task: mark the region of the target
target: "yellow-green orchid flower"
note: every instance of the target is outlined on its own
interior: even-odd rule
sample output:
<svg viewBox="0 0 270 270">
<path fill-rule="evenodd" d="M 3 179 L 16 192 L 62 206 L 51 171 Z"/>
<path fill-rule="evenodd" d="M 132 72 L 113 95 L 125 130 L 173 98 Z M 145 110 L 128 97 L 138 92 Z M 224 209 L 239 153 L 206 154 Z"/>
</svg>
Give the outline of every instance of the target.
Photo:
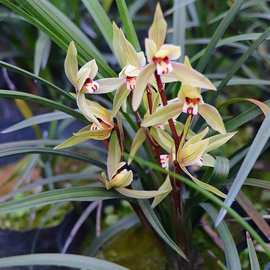
<svg viewBox="0 0 270 270">
<path fill-rule="evenodd" d="M 110 138 L 108 153 L 107 164 L 107 178 L 104 172 L 101 176 L 100 179 L 107 189 L 115 188 L 114 189 L 125 196 L 140 199 L 147 199 L 154 198 L 153 207 L 159 203 L 171 192 L 172 188 L 169 180 L 167 178 L 158 190 L 150 190 L 146 191 L 142 190 L 136 190 L 127 187 L 133 182 L 133 174 L 132 170 L 125 168 L 126 164 L 125 162 L 121 161 L 121 148 L 117 136 L 116 132 L 113 132 Z"/>
<path fill-rule="evenodd" d="M 148 37 L 145 41 L 145 49 L 148 63 L 141 71 L 137 77 L 135 89 L 133 93 L 132 104 L 133 110 L 137 110 L 141 102 L 145 88 L 153 79 L 153 74 L 155 73 L 160 76 L 163 83 L 178 81 L 187 84 L 187 83 L 195 87 L 199 87 L 207 89 L 215 89 L 215 87 L 205 76 L 193 69 L 187 68 L 187 66 L 181 63 L 173 62 L 180 57 L 181 53 L 180 47 L 170 44 L 164 44 L 166 38 L 167 24 L 165 20 L 159 4 L 157 4 L 153 22 L 149 30 Z"/>
<path fill-rule="evenodd" d="M 114 91 L 122 84 L 122 80 L 119 78 L 107 78 L 95 80 L 95 78 L 98 72 L 98 67 L 94 59 L 90 61 L 85 64 L 78 70 L 77 50 L 74 42 L 72 40 L 68 48 L 66 57 L 64 65 L 66 75 L 69 80 L 76 90 L 77 94 L 85 93 L 94 94 L 102 94 Z"/>
<path fill-rule="evenodd" d="M 204 102 L 201 93 L 201 89 L 187 84 L 182 84 L 182 85 L 178 94 L 178 98 L 180 101 L 180 105 L 182 109 L 182 112 L 191 115 L 201 115 L 205 120 L 210 127 L 215 130 L 221 133 L 225 134 L 226 132 L 224 124 L 222 118 L 219 113 L 217 109 L 213 106 Z M 185 59 L 185 64 L 188 68 L 192 68 L 190 63 L 187 57 Z"/>
<path fill-rule="evenodd" d="M 188 171 L 187 167 L 192 166 L 206 166 L 215 167 L 215 158 L 208 153 L 218 148 L 224 144 L 234 136 L 235 132 L 231 133 L 223 134 L 216 135 L 208 138 L 205 138 L 209 130 L 207 127 L 203 131 L 191 137 L 185 142 L 180 143 L 177 153 L 177 161 L 182 170 L 190 177 L 199 185 L 203 188 L 207 189 L 212 192 L 222 197 L 226 196 L 221 192 L 212 186 L 197 179 Z"/>
<path fill-rule="evenodd" d="M 83 93 L 78 96 L 78 103 L 84 116 L 88 119 L 91 124 L 83 128 L 77 132 L 73 134 L 73 136 L 68 139 L 61 144 L 55 147 L 57 149 L 61 149 L 73 146 L 75 145 L 91 139 L 96 140 L 104 140 L 109 138 L 114 127 L 113 116 L 111 112 L 99 104 L 95 102 L 86 99 Z"/>
<path fill-rule="evenodd" d="M 113 103 L 113 114 L 115 115 L 123 104 L 125 104 L 127 96 L 135 89 L 136 81 L 137 76 L 139 75 L 141 70 L 146 64 L 146 60 L 143 52 L 137 52 L 132 45 L 126 38 L 122 30 L 113 22 L 113 49 L 120 66 L 122 69 L 120 73 L 119 72 L 119 77 L 122 81 L 121 85 L 118 88 L 115 95 Z"/>
</svg>

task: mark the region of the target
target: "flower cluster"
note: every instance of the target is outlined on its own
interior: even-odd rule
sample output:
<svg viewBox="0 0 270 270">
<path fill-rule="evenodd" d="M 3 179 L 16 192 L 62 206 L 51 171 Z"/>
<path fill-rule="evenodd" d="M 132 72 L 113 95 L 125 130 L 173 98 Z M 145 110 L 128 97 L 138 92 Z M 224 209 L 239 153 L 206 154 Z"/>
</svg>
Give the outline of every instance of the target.
<svg viewBox="0 0 270 270">
<path fill-rule="evenodd" d="M 173 167 L 179 172 L 183 172 L 199 185 L 221 197 L 225 196 L 221 191 L 206 183 L 199 180 L 190 173 L 190 167 L 197 166 L 215 166 L 215 158 L 210 153 L 228 141 L 235 133 L 227 133 L 221 116 L 216 108 L 204 102 L 202 89 L 216 91 L 215 86 L 204 75 L 193 69 L 187 56 L 183 64 L 177 61 L 181 54 L 180 47 L 165 43 L 167 28 L 168 27 L 159 4 L 157 4 L 153 22 L 148 32 L 148 36 L 145 40 L 145 52 L 138 52 L 126 38 L 122 30 L 114 23 L 112 27 L 113 31 L 113 50 L 122 70 L 116 78 L 95 78 L 98 74 L 98 67 L 94 59 L 78 68 L 77 52 L 74 42 L 70 43 L 65 61 L 65 71 L 69 80 L 76 90 L 76 97 L 78 108 L 90 124 L 75 134 L 56 148 L 68 147 L 90 139 L 105 141 L 108 148 L 107 173 L 103 172 L 99 179 L 107 189 L 113 188 L 124 195 L 136 198 L 154 198 L 153 205 L 157 205 L 172 189 L 169 176 L 163 183 L 158 190 L 146 191 L 132 189 L 133 173 L 129 166 L 135 159 L 136 154 L 144 143 L 149 143 L 158 164 L 167 170 Z M 125 142 L 125 131 L 120 120 L 122 112 L 129 115 L 133 112 L 138 125 L 137 132 L 129 149 Z M 108 109 L 96 102 L 91 100 L 91 95 L 102 94 L 114 91 L 114 95 L 112 108 Z M 209 127 L 218 134 L 207 137 L 209 130 L 208 126 L 197 134 L 192 131 L 191 124 L 193 120 L 197 115 L 201 116 Z M 168 100 L 166 89 L 166 84 L 179 81 L 181 85 L 176 98 Z M 129 152 L 129 157 L 127 163 L 124 159 L 123 151 Z M 185 119 L 183 123 L 178 120 L 180 115 Z M 86 94 L 90 94 L 90 99 L 86 98 Z"/>
</svg>

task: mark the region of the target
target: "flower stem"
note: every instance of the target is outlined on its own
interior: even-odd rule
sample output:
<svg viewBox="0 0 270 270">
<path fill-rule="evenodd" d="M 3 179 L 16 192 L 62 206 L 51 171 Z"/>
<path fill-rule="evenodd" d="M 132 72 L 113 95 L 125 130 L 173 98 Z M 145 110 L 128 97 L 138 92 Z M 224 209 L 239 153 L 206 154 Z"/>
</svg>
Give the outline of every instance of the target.
<svg viewBox="0 0 270 270">
<path fill-rule="evenodd" d="M 178 244 L 179 244 L 184 241 L 180 238 L 184 238 L 179 230 L 181 223 L 182 223 L 181 218 L 183 215 L 182 203 L 181 196 L 181 185 L 178 184 L 175 179 L 171 179 L 172 184 L 173 188 L 172 193 L 172 198 L 174 203 L 173 216 L 174 221 L 174 225 L 176 232 L 176 237 Z M 163 83 L 162 83 L 160 75 L 158 75 L 156 71 L 155 73 L 155 77 L 157 84 L 158 89 L 161 99 L 163 106 L 165 106 L 168 104 L 167 97 L 165 93 Z M 169 119 L 168 121 L 175 144 L 175 146 L 176 156 L 180 143 L 180 138 L 177 133 L 176 127 L 174 122 L 173 119 Z M 175 159 L 174 164 L 177 173 L 180 173 L 181 170 L 179 165 L 177 161 Z"/>
</svg>

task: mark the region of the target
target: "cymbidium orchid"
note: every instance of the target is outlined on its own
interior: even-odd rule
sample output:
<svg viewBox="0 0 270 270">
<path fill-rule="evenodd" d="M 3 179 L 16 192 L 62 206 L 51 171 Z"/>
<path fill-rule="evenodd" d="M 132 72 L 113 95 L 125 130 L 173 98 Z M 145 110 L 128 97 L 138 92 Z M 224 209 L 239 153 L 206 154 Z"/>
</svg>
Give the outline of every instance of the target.
<svg viewBox="0 0 270 270">
<path fill-rule="evenodd" d="M 192 166 L 200 166 L 198 167 L 204 166 L 215 167 L 215 158 L 208 153 L 218 148 L 224 144 L 234 136 L 235 132 L 231 133 L 215 135 L 211 137 L 205 138 L 209 130 L 207 127 L 203 131 L 191 137 L 185 142 L 183 137 L 178 149 L 176 158 L 179 165 L 184 172 L 189 176 L 199 185 L 203 188 L 207 189 L 212 192 L 222 197 L 226 196 L 221 192 L 212 186 L 206 183 L 199 180 L 195 177 L 188 171 L 187 167 Z"/>
<path fill-rule="evenodd" d="M 141 70 L 146 64 L 146 60 L 143 52 L 137 52 L 132 45 L 126 38 L 122 30 L 113 22 L 113 49 L 120 66 L 122 69 L 118 76 L 122 80 L 122 84 L 118 88 L 115 95 L 113 103 L 113 113 L 115 114 L 125 102 L 127 97 L 135 88 L 136 83 L 136 79 L 139 74 Z"/>
<path fill-rule="evenodd" d="M 209 104 L 204 103 L 201 93 L 201 89 L 188 84 L 182 84 L 178 96 L 182 110 L 182 112 L 194 116 L 198 114 L 202 116 L 210 127 L 219 132 L 224 134 L 226 132 L 222 118 L 219 113 L 217 109 L 213 106 Z M 188 68 L 192 68 L 190 63 L 188 57 L 185 57 L 185 64 Z"/>
<path fill-rule="evenodd" d="M 199 87 L 207 89 L 215 89 L 214 85 L 205 77 L 200 73 L 193 69 L 187 68 L 187 66 L 181 63 L 173 62 L 180 57 L 181 53 L 180 47 L 170 44 L 164 44 L 166 38 L 167 24 L 165 20 L 159 4 L 157 4 L 153 22 L 148 33 L 148 37 L 145 41 L 145 49 L 148 63 L 141 71 L 137 79 L 136 86 L 133 95 L 132 104 L 133 110 L 137 110 L 141 102 L 144 91 L 148 83 L 151 83 L 154 74 L 161 77 L 162 82 L 167 83 L 167 82 L 180 81 L 185 84 L 187 83 L 195 87 Z"/>
<path fill-rule="evenodd" d="M 94 59 L 90 61 L 85 64 L 78 70 L 77 50 L 74 42 L 72 41 L 69 45 L 65 62 L 64 66 L 66 75 L 69 80 L 74 87 L 77 95 L 88 93 L 91 94 L 102 94 L 114 91 L 121 85 L 122 81 L 120 78 L 108 78 L 95 80 L 98 73 L 98 67 Z"/>
<path fill-rule="evenodd" d="M 118 138 L 116 132 L 113 132 L 111 136 L 108 149 L 107 168 L 107 178 L 105 173 L 102 173 L 100 179 L 107 189 L 113 188 L 120 193 L 126 196 L 134 198 L 143 199 L 155 198 L 153 202 L 153 206 L 155 206 L 163 200 L 170 192 L 172 188 L 170 184 L 167 180 L 162 184 L 158 190 L 147 191 L 141 190 L 136 190 L 127 187 L 131 185 L 133 178 L 133 174 L 132 170 L 126 168 L 126 162 L 121 161 L 121 149 Z"/>
</svg>

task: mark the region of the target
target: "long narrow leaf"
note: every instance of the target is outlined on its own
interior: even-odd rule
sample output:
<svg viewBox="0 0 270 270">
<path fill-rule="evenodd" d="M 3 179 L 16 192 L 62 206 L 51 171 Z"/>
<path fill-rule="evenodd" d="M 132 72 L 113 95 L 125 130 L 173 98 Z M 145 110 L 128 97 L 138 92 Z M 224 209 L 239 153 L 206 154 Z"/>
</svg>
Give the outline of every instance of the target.
<svg viewBox="0 0 270 270">
<path fill-rule="evenodd" d="M 260 244 L 267 255 L 270 259 L 270 250 L 269 248 L 256 231 L 234 210 L 226 205 L 218 198 L 207 190 L 203 189 L 188 179 L 180 175 L 162 168 L 156 164 L 145 160 L 138 157 L 134 157 L 135 161 L 139 163 L 141 165 L 154 170 L 165 174 L 169 174 L 170 176 L 183 183 L 190 188 L 197 191 L 207 198 L 215 204 L 220 207 L 222 207 L 228 211 L 228 212 L 235 220 L 238 223 L 251 234 L 254 239 Z M 126 158 L 128 158 L 128 154 L 125 154 Z"/>
<path fill-rule="evenodd" d="M 55 266 L 59 266 L 72 267 L 77 269 L 100 270 L 128 270 L 127 268 L 99 259 L 79 255 L 65 254 L 43 253 L 45 254 L 40 254 L 22 255 L 9 257 L 0 259 L 0 268 L 6 267 L 21 266 L 46 265 Z"/>
<path fill-rule="evenodd" d="M 72 101 L 75 101 L 75 99 L 72 95 L 48 81 L 43 78 L 32 73 L 23 69 L 13 65 L 0 60 L 0 66 L 5 68 L 10 69 L 10 70 L 23 75 L 31 78 L 35 80 L 39 81 L 44 84 L 56 91 L 63 95 L 64 96 L 68 99 Z"/>
<path fill-rule="evenodd" d="M 205 68 L 206 67 L 208 62 L 211 58 L 217 44 L 220 39 L 224 34 L 226 30 L 234 19 L 240 9 L 241 5 L 243 4 L 244 0 L 236 0 L 234 4 L 232 6 L 229 11 L 218 26 L 210 42 L 209 43 L 203 56 L 200 60 L 198 64 L 197 69 L 202 72 Z"/>
<path fill-rule="evenodd" d="M 265 118 L 255 138 L 252 143 L 250 148 L 237 174 L 232 185 L 231 186 L 226 199 L 224 203 L 226 206 L 230 207 L 234 201 L 236 197 L 248 175 L 252 169 L 262 150 L 268 140 L 270 136 L 270 113 L 268 113 Z M 216 226 L 221 222 L 226 214 L 226 209 L 221 209 L 215 222 Z"/>
<path fill-rule="evenodd" d="M 261 269 L 260 266 L 256 252 L 256 251 L 251 238 L 250 237 L 248 233 L 246 234 L 247 236 L 247 242 L 249 254 L 249 258 L 250 262 L 251 270 L 259 270 Z"/>
<path fill-rule="evenodd" d="M 109 191 L 103 188 L 97 187 L 89 187 L 86 186 L 82 187 L 75 187 L 58 189 L 50 191 L 38 193 L 39 194 L 30 195 L 21 199 L 17 199 L 0 204 L 0 213 L 8 213 L 15 212 L 18 210 L 36 207 L 53 204 L 61 202 L 78 201 L 91 201 L 122 198 L 124 198 L 114 191 Z"/>
<path fill-rule="evenodd" d="M 0 90 L 0 98 L 18 99 L 22 99 L 22 100 L 34 102 L 53 109 L 59 110 L 68 114 L 80 120 L 85 123 L 89 123 L 88 122 L 81 113 L 78 112 L 58 102 L 39 96 L 33 95 L 25 92 L 6 90 Z"/>
<path fill-rule="evenodd" d="M 92 17 L 101 32 L 107 43 L 111 49 L 112 51 L 112 43 L 113 37 L 112 24 L 108 16 L 102 6 L 99 2 L 98 0 L 82 0 L 83 3 Z"/>
<path fill-rule="evenodd" d="M 141 200 L 140 199 L 139 204 L 146 218 L 153 228 L 162 239 L 177 253 L 182 257 L 185 259 L 186 259 L 186 257 L 184 253 L 169 236 L 166 231 L 163 227 L 154 211 L 151 207 L 148 201 L 144 200 Z"/>
<path fill-rule="evenodd" d="M 89 163 L 101 168 L 105 169 L 106 168 L 106 164 L 102 162 L 86 156 L 73 152 L 70 151 L 56 150 L 44 147 L 15 147 L 10 149 L 1 151 L 0 156 L 0 158 L 3 157 L 16 155 L 21 154 L 37 153 L 64 156 L 70 158 L 75 159 Z"/>
<path fill-rule="evenodd" d="M 32 117 L 15 124 L 1 131 L 1 133 L 8 133 L 16 131 L 39 124 L 46 123 L 54 121 L 66 119 L 71 118 L 73 117 L 63 112 L 53 112 L 51 113 L 46 113 L 38 115 Z"/>
<path fill-rule="evenodd" d="M 238 252 L 233 238 L 225 222 L 224 221 L 216 228 L 224 244 L 224 249 L 226 261 L 226 266 L 231 270 L 242 270 L 241 266 Z M 218 213 L 218 211 L 210 204 L 206 203 L 202 203 L 201 205 L 202 207 L 211 218 L 214 221 Z"/>
<path fill-rule="evenodd" d="M 130 17 L 126 3 L 126 1 L 124 0 L 116 0 L 116 2 L 118 9 L 119 15 L 123 24 L 124 30 L 126 34 L 127 38 L 131 43 L 137 50 L 140 50 L 140 46 L 135 29 Z"/>
</svg>

